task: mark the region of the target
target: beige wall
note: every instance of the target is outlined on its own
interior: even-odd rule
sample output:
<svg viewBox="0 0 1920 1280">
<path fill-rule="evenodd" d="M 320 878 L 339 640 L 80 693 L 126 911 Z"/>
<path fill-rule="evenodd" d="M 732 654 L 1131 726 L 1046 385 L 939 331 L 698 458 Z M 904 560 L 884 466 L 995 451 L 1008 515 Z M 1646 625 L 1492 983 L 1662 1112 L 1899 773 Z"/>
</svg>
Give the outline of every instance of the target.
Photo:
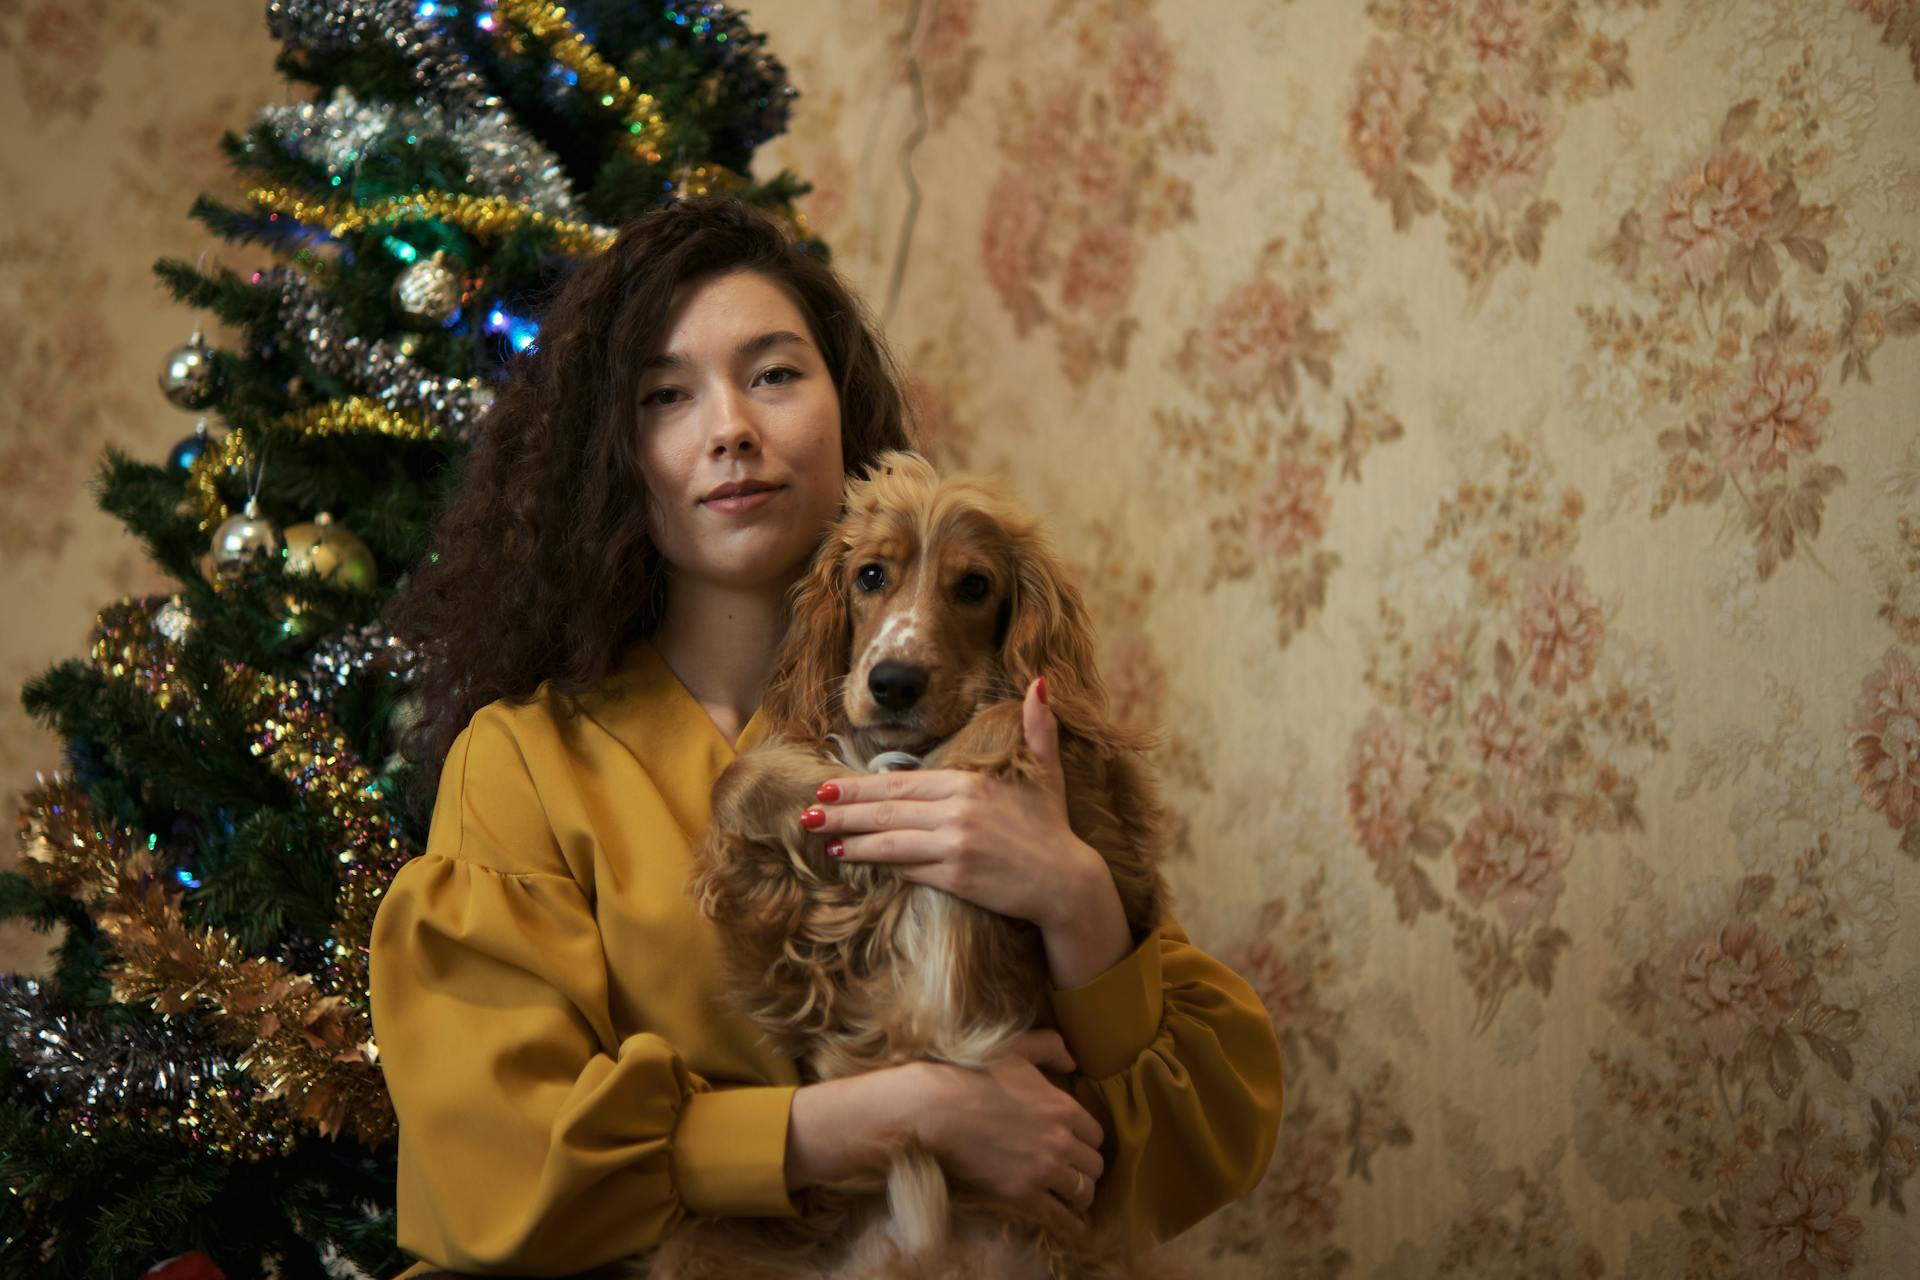
<svg viewBox="0 0 1920 1280">
<path fill-rule="evenodd" d="M 1179 1244 L 1210 1275 L 1535 1275 L 1775 1276 L 1810 1249 L 1828 1260 L 1819 1274 L 1898 1275 L 1920 1251 L 1913 1220 L 1890 1209 L 1920 1144 L 1920 726 L 1920 447 L 1916 440 L 1920 61 L 1882 32 L 1914 30 L 1915 0 L 1296 0 L 1285 2 L 926 0 L 910 65 L 898 59 L 907 0 L 765 0 L 751 9 L 803 91 L 791 135 L 764 153 L 818 184 L 806 207 L 907 358 L 945 463 L 1004 472 L 1046 514 L 1099 612 L 1106 670 L 1127 711 L 1169 730 L 1163 765 L 1185 825 L 1175 875 L 1182 921 L 1263 990 L 1290 1055 L 1287 1130 L 1265 1185 Z M 16 341 L 0 359 L 0 456 L 13 500 L 0 515 L 11 614 L 0 669 L 11 684 L 80 649 L 96 607 L 159 582 L 83 488 L 104 441 L 156 458 L 192 424 L 153 391 L 156 362 L 193 324 L 150 283 L 149 260 L 206 247 L 184 213 L 193 192 L 223 183 L 213 136 L 283 96 L 253 2 L 156 24 L 157 9 L 120 0 L 87 6 L 0 4 L 9 121 L 2 291 Z M 0 764 L 13 786 L 55 761 L 53 741 L 0 707 Z M 912 150 L 914 70 L 929 130 Z M 923 191 L 909 241 L 907 165 Z"/>
</svg>

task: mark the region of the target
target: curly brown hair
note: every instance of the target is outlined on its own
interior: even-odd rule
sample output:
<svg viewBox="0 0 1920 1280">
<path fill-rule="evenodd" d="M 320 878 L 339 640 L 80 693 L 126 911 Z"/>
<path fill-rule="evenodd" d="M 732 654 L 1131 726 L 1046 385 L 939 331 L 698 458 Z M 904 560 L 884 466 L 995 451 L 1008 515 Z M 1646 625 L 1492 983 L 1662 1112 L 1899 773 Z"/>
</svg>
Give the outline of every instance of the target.
<svg viewBox="0 0 1920 1280">
<path fill-rule="evenodd" d="M 577 699 L 613 672 L 628 645 L 654 633 L 665 602 L 666 568 L 648 533 L 649 508 L 636 445 L 642 365 L 666 340 L 669 308 L 679 286 L 740 269 L 761 272 L 785 288 L 808 323 L 839 394 L 845 474 L 856 475 L 885 450 L 913 447 L 897 365 L 860 301 L 818 251 L 798 240 L 780 218 L 729 195 L 671 201 L 625 225 L 607 250 L 586 260 L 562 281 L 545 309 L 536 346 L 517 359 L 484 417 L 424 556 L 382 612 L 383 624 L 417 656 L 411 680 L 418 707 L 399 744 L 423 773 L 415 804 L 429 808 L 448 749 L 476 711 L 494 700 L 529 701 L 548 681 L 567 715 L 578 711 Z"/>
</svg>

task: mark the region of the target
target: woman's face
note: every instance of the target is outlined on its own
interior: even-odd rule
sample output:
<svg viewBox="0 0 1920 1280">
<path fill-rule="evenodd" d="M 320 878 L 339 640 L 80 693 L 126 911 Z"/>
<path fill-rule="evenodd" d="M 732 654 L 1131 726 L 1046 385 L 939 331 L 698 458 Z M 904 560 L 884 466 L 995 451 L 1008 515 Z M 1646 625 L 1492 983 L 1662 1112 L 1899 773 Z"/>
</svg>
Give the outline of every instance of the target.
<svg viewBox="0 0 1920 1280">
<path fill-rule="evenodd" d="M 800 310 L 780 285 L 758 271 L 738 270 L 681 286 L 671 305 L 663 348 L 641 373 L 639 421 L 641 467 L 652 505 L 652 537 L 672 571 L 743 589 L 786 585 L 806 567 L 827 525 L 839 514 L 844 482 L 839 398 L 825 361 Z M 778 486 L 749 509 L 731 511 L 706 501 L 716 486 L 749 479 Z"/>
</svg>

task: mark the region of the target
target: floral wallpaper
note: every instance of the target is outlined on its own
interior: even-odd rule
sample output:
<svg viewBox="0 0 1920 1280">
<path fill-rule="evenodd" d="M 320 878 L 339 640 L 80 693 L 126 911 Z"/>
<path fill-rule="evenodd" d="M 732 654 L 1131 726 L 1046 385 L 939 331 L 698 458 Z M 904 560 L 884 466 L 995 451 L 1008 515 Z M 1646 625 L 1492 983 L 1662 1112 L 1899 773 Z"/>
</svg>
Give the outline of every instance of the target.
<svg viewBox="0 0 1920 1280">
<path fill-rule="evenodd" d="M 1171 873 L 1182 922 L 1262 993 L 1289 1066 L 1284 1138 L 1263 1184 L 1167 1247 L 1207 1277 L 1902 1277 L 1920 1260 L 1912 1179 L 1920 1148 L 1920 352 L 1920 1 L 1828 0 L 765 0 L 749 8 L 802 89 L 791 132 L 760 155 L 816 183 L 803 203 L 910 370 L 910 396 L 943 465 L 1001 473 L 1046 517 L 1094 607 L 1117 714 L 1165 732 L 1157 762 L 1179 816 Z M 232 0 L 217 49 L 192 21 L 125 0 L 0 4 L 1 101 L 25 143 L 0 159 L 15 199 L 0 218 L 0 299 L 20 336 L 0 358 L 0 454 L 19 501 L 0 514 L 0 565 L 35 608 L 5 630 L 0 667 L 15 682 L 79 647 L 94 609 L 152 573 L 84 492 L 103 443 L 159 456 L 192 425 L 153 391 L 154 367 L 192 322 L 149 282 L 148 261 L 210 247 L 183 215 L 193 192 L 225 182 L 212 138 L 284 93 L 253 0 Z M 17 788 L 58 757 L 14 705 L 0 709 L 0 760 Z M 75 187 L 30 181 L 58 156 L 86 155 Z"/>
</svg>

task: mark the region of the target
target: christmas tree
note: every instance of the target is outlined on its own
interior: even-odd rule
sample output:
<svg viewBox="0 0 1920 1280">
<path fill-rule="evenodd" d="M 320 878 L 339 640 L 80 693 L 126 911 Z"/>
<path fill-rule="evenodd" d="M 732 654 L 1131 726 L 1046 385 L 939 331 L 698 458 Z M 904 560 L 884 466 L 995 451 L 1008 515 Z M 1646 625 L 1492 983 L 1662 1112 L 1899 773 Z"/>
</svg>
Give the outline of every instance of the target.
<svg viewBox="0 0 1920 1280">
<path fill-rule="evenodd" d="M 262 268 L 246 275 L 163 259 L 154 269 L 176 298 L 245 334 L 237 350 L 211 348 L 199 330 L 163 363 L 161 391 L 202 419 L 162 464 L 107 451 L 96 482 L 100 499 L 179 585 L 174 595 L 119 600 L 100 613 L 89 654 L 52 667 L 22 691 L 28 709 L 66 741 L 64 768 L 29 791 L 20 817 L 22 870 L 0 877 L 0 913 L 65 933 L 44 979 L 0 974 L 0 1276 L 129 1278 L 194 1249 L 208 1275 L 388 1276 L 406 1264 L 393 1243 L 394 1124 L 367 1012 L 367 936 L 384 885 L 424 841 L 428 799 L 398 744 L 407 722 L 410 653 L 380 627 L 382 607 L 423 554 L 431 524 L 500 382 L 536 348 L 541 297 L 625 222 L 664 201 L 723 191 L 782 214 L 809 249 L 826 254 L 791 203 L 808 188 L 785 172 L 761 183 L 747 177 L 753 150 L 783 130 L 794 91 L 761 38 L 724 4 L 606 0 L 564 7 L 527 0 L 272 0 L 266 17 L 301 102 L 264 107 L 246 132 L 222 139 L 243 195 L 196 200 L 190 215 L 232 241 L 260 247 Z"/>
</svg>

